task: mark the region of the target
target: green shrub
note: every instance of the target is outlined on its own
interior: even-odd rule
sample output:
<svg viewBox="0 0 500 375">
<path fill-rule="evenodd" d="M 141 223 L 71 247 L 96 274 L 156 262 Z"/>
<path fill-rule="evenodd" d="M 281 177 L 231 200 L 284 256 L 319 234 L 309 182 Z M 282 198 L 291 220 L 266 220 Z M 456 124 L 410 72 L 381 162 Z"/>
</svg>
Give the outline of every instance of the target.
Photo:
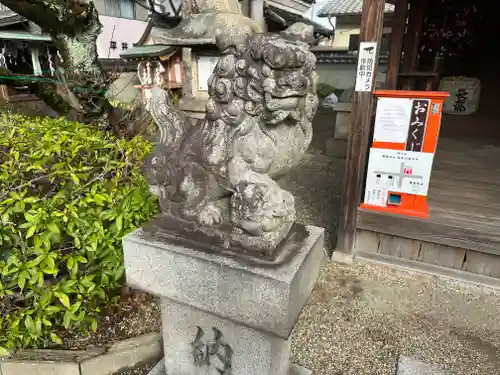
<svg viewBox="0 0 500 375">
<path fill-rule="evenodd" d="M 317 86 L 317 95 L 322 99 L 326 98 L 329 94 L 334 93 L 337 97 L 341 97 L 340 96 L 344 90 L 342 89 L 338 89 L 328 84 L 324 83 L 318 83 Z"/>
<path fill-rule="evenodd" d="M 92 127 L 59 119 L 24 117 L 5 113 L 0 120 L 0 356 L 3 347 L 12 348 L 45 346 L 53 342 L 58 344 L 62 342 L 57 334 L 62 328 L 85 333 L 96 329 L 100 308 L 115 301 L 124 279 L 124 270 L 121 240 L 124 235 L 140 225 L 157 212 L 157 200 L 149 194 L 147 185 L 140 172 L 141 161 L 151 150 L 151 145 L 138 137 L 131 140 L 117 139 Z"/>
</svg>

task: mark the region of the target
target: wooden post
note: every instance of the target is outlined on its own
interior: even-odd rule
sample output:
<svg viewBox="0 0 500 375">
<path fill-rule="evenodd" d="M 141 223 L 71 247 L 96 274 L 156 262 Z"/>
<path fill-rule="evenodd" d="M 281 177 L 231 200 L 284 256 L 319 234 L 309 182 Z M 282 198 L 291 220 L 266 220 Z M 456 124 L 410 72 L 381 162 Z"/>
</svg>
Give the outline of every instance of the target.
<svg viewBox="0 0 500 375">
<path fill-rule="evenodd" d="M 415 71 L 418 57 L 418 51 L 420 39 L 420 35 L 423 23 L 427 0 L 414 0 L 410 5 L 407 33 L 404 39 L 403 62 L 403 73 L 412 73 Z"/>
<path fill-rule="evenodd" d="M 408 12 L 408 0 L 396 0 L 394 16 L 390 38 L 390 46 L 388 66 L 386 81 L 386 88 L 392 90 L 397 89 L 398 78 L 401 62 L 401 56 Z"/>
<path fill-rule="evenodd" d="M 345 252 L 351 252 L 354 244 L 357 215 L 357 210 L 360 204 L 361 195 L 365 173 L 367 152 L 371 127 L 373 104 L 374 97 L 371 91 L 355 91 L 353 95 L 352 120 L 349 125 L 348 144 L 342 199 L 341 214 L 338 231 L 337 250 Z M 375 86 L 376 73 L 379 52 L 383 29 L 385 0 L 364 0 L 361 20 L 360 35 L 360 42 L 376 42 L 374 66 L 371 85 L 372 91 Z"/>
<path fill-rule="evenodd" d="M 186 98 L 191 99 L 195 97 L 195 90 L 193 84 L 193 65 L 192 48 L 182 48 L 182 74 L 183 78 L 182 83 L 182 96 Z"/>
<path fill-rule="evenodd" d="M 182 97 L 188 98 L 190 99 L 194 97 L 193 76 L 192 68 L 193 64 L 192 57 L 192 52 L 191 48 L 182 47 L 181 51 L 182 61 Z M 187 19 L 193 12 L 193 0 L 182 0 L 182 4 L 181 13 L 183 19 Z"/>
</svg>

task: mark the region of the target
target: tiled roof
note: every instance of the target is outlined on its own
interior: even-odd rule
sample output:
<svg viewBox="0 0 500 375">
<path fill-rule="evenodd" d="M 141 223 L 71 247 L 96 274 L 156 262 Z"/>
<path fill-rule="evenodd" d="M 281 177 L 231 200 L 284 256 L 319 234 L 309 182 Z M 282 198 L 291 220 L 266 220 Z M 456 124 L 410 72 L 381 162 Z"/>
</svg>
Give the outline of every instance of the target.
<svg viewBox="0 0 500 375">
<path fill-rule="evenodd" d="M 11 40 L 34 41 L 38 41 L 49 42 L 53 39 L 48 35 L 42 35 L 32 33 L 25 31 L 16 31 L 0 30 L 0 40 Z"/>
<path fill-rule="evenodd" d="M 161 45 L 144 45 L 140 46 L 136 46 L 132 47 L 121 53 L 120 58 L 128 58 L 149 57 L 155 57 L 167 55 L 172 54 L 172 52 L 176 52 L 177 48 L 169 46 Z"/>
<path fill-rule="evenodd" d="M 362 10 L 363 0 L 331 0 L 320 9 L 317 14 L 318 17 L 332 17 L 346 15 L 356 15 L 361 14 Z M 390 13 L 394 12 L 394 5 L 386 3 L 385 6 L 385 12 Z"/>
<path fill-rule="evenodd" d="M 332 32 L 332 30 L 327 28 L 311 19 L 305 17 L 276 7 L 268 4 L 267 10 L 264 14 L 272 19 L 275 14 L 280 18 L 284 19 L 287 23 L 284 27 L 287 27 L 292 24 L 297 22 L 301 22 L 311 26 L 313 26 L 315 32 L 324 35 L 330 35 Z"/>
</svg>

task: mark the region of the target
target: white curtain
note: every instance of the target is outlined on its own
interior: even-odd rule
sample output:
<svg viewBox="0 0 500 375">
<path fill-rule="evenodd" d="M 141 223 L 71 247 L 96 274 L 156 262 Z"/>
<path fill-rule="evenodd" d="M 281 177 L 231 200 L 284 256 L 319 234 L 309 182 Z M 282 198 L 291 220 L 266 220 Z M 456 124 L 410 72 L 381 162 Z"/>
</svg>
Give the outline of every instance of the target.
<svg viewBox="0 0 500 375">
<path fill-rule="evenodd" d="M 121 17 L 124 18 L 135 19 L 135 2 L 132 0 L 122 0 L 120 1 L 121 11 Z"/>
<path fill-rule="evenodd" d="M 135 2 L 132 0 L 105 0 L 105 15 L 113 17 L 119 17 L 124 18 L 135 19 Z"/>
</svg>

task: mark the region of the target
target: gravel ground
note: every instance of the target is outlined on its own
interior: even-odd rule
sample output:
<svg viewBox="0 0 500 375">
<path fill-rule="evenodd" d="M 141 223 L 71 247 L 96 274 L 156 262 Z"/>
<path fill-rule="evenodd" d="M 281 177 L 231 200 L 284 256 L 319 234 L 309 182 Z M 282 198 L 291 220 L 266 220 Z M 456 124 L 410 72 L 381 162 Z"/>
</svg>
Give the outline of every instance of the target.
<svg viewBox="0 0 500 375">
<path fill-rule="evenodd" d="M 449 374 L 466 375 L 498 375 L 500 371 L 499 349 L 500 345 L 500 292 L 418 274 L 376 265 L 363 265 L 345 266 L 332 263 L 324 266 L 318 283 L 308 304 L 300 317 L 293 339 L 294 361 L 313 370 L 314 375 L 394 375 L 397 358 L 401 354 L 440 367 Z"/>
<path fill-rule="evenodd" d="M 137 367 L 123 370 L 112 375 L 148 375 L 150 371 L 154 368 L 158 361 L 153 361 L 155 362 L 151 363 L 139 365 Z"/>
<path fill-rule="evenodd" d="M 307 153 L 299 165 L 290 172 L 284 179 L 280 181 L 280 186 L 294 194 L 297 213 L 297 221 L 304 224 L 316 225 L 326 229 L 325 244 L 328 253 L 332 252 L 335 245 L 337 226 L 338 213 L 340 208 L 340 195 L 342 184 L 344 169 L 344 160 L 323 155 L 319 153 Z"/>
<path fill-rule="evenodd" d="M 393 375 L 400 354 L 439 366 L 449 374 L 466 375 L 500 375 L 499 353 L 500 343 L 500 292 L 480 288 L 404 271 L 399 271 L 383 266 L 371 266 L 356 265 L 349 267 L 331 263 L 324 266 L 317 286 L 297 325 L 293 340 L 294 361 L 314 370 L 314 375 Z M 306 156 L 303 161 L 281 184 L 296 195 L 297 221 L 326 227 L 326 249 L 329 254 L 334 248 L 344 164 L 344 160 L 321 155 L 321 141 L 317 139 L 315 145 Z M 318 124 L 325 131 L 327 123 Z"/>
</svg>

